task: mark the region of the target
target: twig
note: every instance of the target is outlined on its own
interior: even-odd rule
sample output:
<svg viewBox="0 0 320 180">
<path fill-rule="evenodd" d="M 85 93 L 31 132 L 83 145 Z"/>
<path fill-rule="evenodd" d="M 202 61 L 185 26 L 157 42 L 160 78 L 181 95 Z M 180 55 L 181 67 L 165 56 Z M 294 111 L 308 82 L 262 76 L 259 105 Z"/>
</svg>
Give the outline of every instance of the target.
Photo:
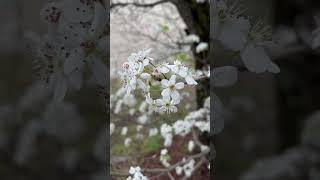
<svg viewBox="0 0 320 180">
<path fill-rule="evenodd" d="M 146 169 L 142 169 L 141 172 L 146 173 L 165 173 L 170 172 L 175 169 L 175 168 L 184 164 L 194 159 L 197 159 L 205 156 L 210 153 L 210 150 L 206 150 L 202 152 L 188 157 L 185 161 L 180 161 L 175 164 L 168 167 L 169 168 L 164 168 Z M 128 176 L 131 174 L 123 172 L 119 172 L 111 171 L 111 176 Z"/>
<path fill-rule="evenodd" d="M 123 7 L 131 5 L 133 6 L 145 8 L 151 8 L 157 5 L 169 2 L 172 2 L 169 0 L 160 0 L 162 1 L 157 1 L 153 3 L 144 3 L 146 4 L 134 2 L 128 3 L 113 3 L 110 5 L 110 9 L 117 7 Z"/>
</svg>

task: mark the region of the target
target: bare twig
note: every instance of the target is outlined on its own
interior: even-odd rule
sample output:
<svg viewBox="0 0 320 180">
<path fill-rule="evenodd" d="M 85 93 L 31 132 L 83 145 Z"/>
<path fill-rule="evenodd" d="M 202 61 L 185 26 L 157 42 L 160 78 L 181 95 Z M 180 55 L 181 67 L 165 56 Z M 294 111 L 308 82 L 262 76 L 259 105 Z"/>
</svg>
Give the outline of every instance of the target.
<svg viewBox="0 0 320 180">
<path fill-rule="evenodd" d="M 145 8 L 151 8 L 157 5 L 169 2 L 172 2 L 169 0 L 160 0 L 162 1 L 158 1 L 151 3 L 146 3 L 144 4 L 135 2 L 127 3 L 113 3 L 110 5 L 110 9 L 117 7 L 121 7 L 130 6 L 130 5 L 133 6 Z"/>
</svg>

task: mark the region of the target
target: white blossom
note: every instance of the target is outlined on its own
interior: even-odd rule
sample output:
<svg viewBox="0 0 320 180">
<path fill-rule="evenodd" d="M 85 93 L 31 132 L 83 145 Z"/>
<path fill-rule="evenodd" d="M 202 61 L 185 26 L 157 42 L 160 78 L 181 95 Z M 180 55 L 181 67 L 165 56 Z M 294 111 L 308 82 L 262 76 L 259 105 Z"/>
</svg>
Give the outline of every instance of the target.
<svg viewBox="0 0 320 180">
<path fill-rule="evenodd" d="M 186 36 L 184 40 L 185 43 L 199 43 L 200 39 L 199 36 L 198 36 L 194 34 L 189 34 L 191 35 Z"/>
<path fill-rule="evenodd" d="M 128 177 L 127 180 L 148 180 L 148 178 L 141 173 L 141 168 L 139 167 L 130 167 L 129 172 L 130 175 L 132 175 Z"/>
<path fill-rule="evenodd" d="M 162 80 L 161 83 L 164 89 L 161 93 L 162 96 L 165 97 L 170 97 L 178 101 L 180 100 L 180 95 L 178 91 L 176 90 L 180 90 L 184 88 L 184 84 L 185 83 L 181 82 L 176 83 L 176 75 L 172 75 L 170 79 L 169 80 L 165 79 Z"/>
<path fill-rule="evenodd" d="M 191 152 L 194 150 L 195 146 L 194 140 L 193 142 L 192 140 L 188 142 L 188 151 Z"/>
<path fill-rule="evenodd" d="M 156 136 L 158 133 L 158 128 L 153 128 L 149 130 L 149 137 Z"/>
<path fill-rule="evenodd" d="M 114 132 L 115 128 L 115 124 L 114 123 L 110 123 L 110 134 L 111 136 Z"/>
<path fill-rule="evenodd" d="M 126 136 L 128 131 L 128 128 L 127 127 L 123 127 L 121 131 L 121 135 L 124 136 Z"/>
<path fill-rule="evenodd" d="M 178 99 L 171 99 L 169 95 L 169 97 L 167 96 L 163 96 L 162 99 L 157 99 L 156 101 L 156 105 L 159 106 L 159 111 L 162 112 L 168 112 L 166 113 L 175 112 L 173 113 L 177 112 L 177 108 L 176 105 L 179 104 L 180 100 L 180 99 L 176 98 Z"/>
<path fill-rule="evenodd" d="M 131 145 L 132 139 L 130 138 L 126 138 L 124 142 L 125 147 L 129 147 Z"/>
<path fill-rule="evenodd" d="M 196 53 L 198 53 L 208 50 L 209 45 L 207 44 L 209 43 L 203 42 L 202 42 L 198 44 L 196 48 Z"/>
</svg>

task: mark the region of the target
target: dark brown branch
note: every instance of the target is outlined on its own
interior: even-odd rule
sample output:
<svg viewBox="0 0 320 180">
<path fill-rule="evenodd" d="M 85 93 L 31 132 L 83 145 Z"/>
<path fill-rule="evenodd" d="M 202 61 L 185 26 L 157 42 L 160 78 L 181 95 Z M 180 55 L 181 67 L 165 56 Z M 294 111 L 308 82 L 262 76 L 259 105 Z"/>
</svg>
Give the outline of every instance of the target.
<svg viewBox="0 0 320 180">
<path fill-rule="evenodd" d="M 157 1 L 153 3 L 148 3 L 144 4 L 135 2 L 129 3 L 113 3 L 110 5 L 110 9 L 117 7 L 120 7 L 131 6 L 129 5 L 133 6 L 145 8 L 151 8 L 157 5 L 169 2 L 171 2 L 171 0 L 159 0 L 161 1 Z"/>
</svg>

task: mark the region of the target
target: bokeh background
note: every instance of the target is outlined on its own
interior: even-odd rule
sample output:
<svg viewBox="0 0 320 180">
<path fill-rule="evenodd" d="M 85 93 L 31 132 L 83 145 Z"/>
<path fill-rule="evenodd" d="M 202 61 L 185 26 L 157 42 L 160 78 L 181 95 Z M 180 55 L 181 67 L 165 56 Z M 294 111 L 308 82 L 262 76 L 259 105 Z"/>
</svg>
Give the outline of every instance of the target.
<svg viewBox="0 0 320 180">
<path fill-rule="evenodd" d="M 39 0 L 32 1 L 16 0 L 0 0 L 0 17 L 1 21 L 0 30 L 0 76 L 0 179 L 9 180 L 50 179 L 54 180 L 61 179 L 107 179 L 107 173 L 107 123 L 108 115 L 102 97 L 98 96 L 97 89 L 88 82 L 86 88 L 68 95 L 62 103 L 52 103 L 52 95 L 48 89 L 40 83 L 36 74 L 32 51 L 28 37 L 33 36 L 40 36 L 47 32 L 47 25 L 40 19 L 40 9 L 49 1 Z"/>
</svg>

